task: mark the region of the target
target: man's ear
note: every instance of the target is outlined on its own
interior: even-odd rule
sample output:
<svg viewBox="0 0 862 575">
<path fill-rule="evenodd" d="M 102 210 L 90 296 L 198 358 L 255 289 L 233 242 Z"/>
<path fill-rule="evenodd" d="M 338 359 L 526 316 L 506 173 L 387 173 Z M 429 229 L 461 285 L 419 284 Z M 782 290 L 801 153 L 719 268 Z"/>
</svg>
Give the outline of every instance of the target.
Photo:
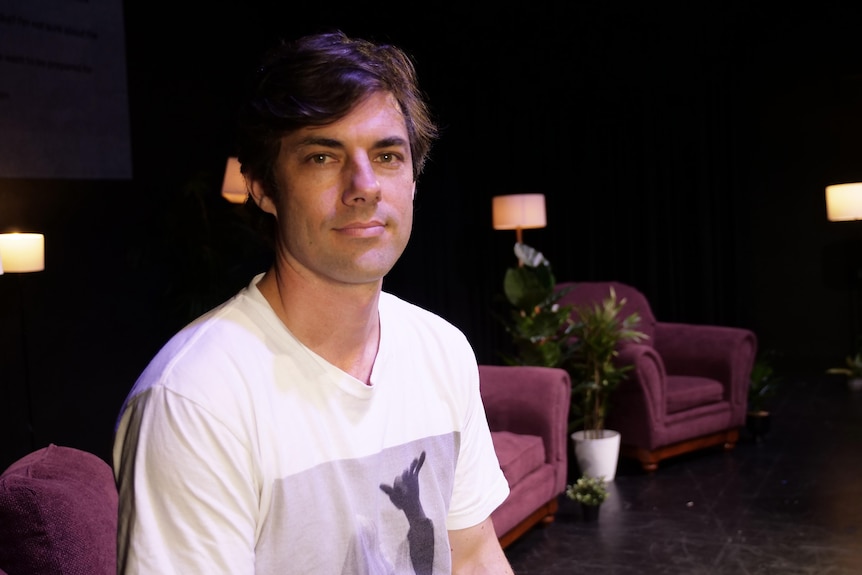
<svg viewBox="0 0 862 575">
<path fill-rule="evenodd" d="M 263 187 L 257 179 L 250 182 L 249 188 L 251 198 L 261 210 L 272 215 L 277 217 L 277 211 L 274 203 L 272 199 L 265 191 Z"/>
</svg>

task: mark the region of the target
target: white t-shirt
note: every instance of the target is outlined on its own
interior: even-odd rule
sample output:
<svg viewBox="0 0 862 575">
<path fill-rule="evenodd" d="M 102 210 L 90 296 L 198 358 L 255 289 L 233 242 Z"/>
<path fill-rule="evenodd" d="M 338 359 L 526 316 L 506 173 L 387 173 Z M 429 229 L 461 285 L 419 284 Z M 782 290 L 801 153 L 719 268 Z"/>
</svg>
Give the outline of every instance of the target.
<svg viewBox="0 0 862 575">
<path fill-rule="evenodd" d="M 117 425 L 113 458 L 120 494 L 119 539 L 120 573 L 332 574 L 451 573 L 447 529 L 462 529 L 483 521 L 508 496 L 508 487 L 495 456 L 480 395 L 475 354 L 461 331 L 438 316 L 384 292 L 379 299 L 380 343 L 369 386 L 336 368 L 304 346 L 283 325 L 257 288 L 258 275 L 244 291 L 183 329 L 169 341 L 140 376 L 123 407 Z"/>
</svg>

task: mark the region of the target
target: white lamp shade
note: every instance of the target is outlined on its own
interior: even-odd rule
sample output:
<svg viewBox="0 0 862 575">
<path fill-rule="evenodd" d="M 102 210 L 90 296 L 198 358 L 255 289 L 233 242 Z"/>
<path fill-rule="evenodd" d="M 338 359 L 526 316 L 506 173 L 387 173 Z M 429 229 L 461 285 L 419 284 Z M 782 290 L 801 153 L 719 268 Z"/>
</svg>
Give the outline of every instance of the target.
<svg viewBox="0 0 862 575">
<path fill-rule="evenodd" d="M 248 192 L 245 177 L 241 174 L 240 164 L 237 157 L 229 157 L 227 161 L 226 166 L 221 193 L 229 202 L 241 204 L 245 202 L 248 196 Z"/>
<path fill-rule="evenodd" d="M 5 273 L 16 273 L 35 272 L 44 270 L 44 235 L 36 233 L 6 233 L 0 235 L 0 260 L 2 260 L 2 268 Z"/>
<path fill-rule="evenodd" d="M 542 228 L 546 226 L 545 196 L 541 194 L 513 194 L 493 197 L 492 204 L 492 210 L 493 228 L 497 230 L 526 229 Z"/>
<path fill-rule="evenodd" d="M 862 183 L 847 183 L 827 186 L 826 191 L 827 219 L 833 221 L 862 220 Z"/>
</svg>

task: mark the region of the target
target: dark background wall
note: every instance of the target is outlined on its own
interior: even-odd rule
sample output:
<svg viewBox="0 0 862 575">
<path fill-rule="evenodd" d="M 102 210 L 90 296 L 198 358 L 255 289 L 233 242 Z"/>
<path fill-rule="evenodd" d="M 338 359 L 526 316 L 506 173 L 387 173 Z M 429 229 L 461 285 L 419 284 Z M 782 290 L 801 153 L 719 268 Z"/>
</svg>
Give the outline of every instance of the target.
<svg viewBox="0 0 862 575">
<path fill-rule="evenodd" d="M 134 178 L 122 181 L 0 180 L 0 231 L 15 228 L 46 234 L 46 271 L 0 278 L 0 469 L 31 449 L 52 442 L 88 449 L 109 460 L 115 414 L 136 377 L 166 338 L 190 318 L 229 295 L 265 264 L 267 256 L 248 230 L 241 210 L 218 197 L 225 159 L 232 154 L 232 119 L 241 81 L 262 50 L 279 36 L 290 37 L 328 27 L 402 45 L 416 57 L 420 78 L 444 130 L 418 190 L 414 236 L 404 256 L 385 282 L 386 289 L 442 315 L 466 331 L 482 363 L 496 363 L 507 341 L 493 314 L 506 267 L 514 264 L 514 233 L 491 230 L 491 197 L 502 194 L 539 191 L 547 196 L 548 228 L 525 231 L 525 241 L 544 252 L 560 280 L 614 279 L 634 284 L 649 297 L 658 319 L 740 325 L 757 331 L 762 348 L 781 352 L 783 370 L 817 374 L 851 352 L 857 323 L 852 277 L 858 267 L 862 222 L 829 223 L 825 218 L 824 187 L 829 183 L 862 180 L 859 134 L 862 127 L 862 62 L 858 40 L 861 26 L 849 7 L 836 2 L 776 10 L 751 2 L 729 7 L 656 7 L 637 2 L 534 3 L 509 9 L 425 8 L 418 18 L 393 5 L 338 6 L 259 1 L 224 2 L 194 14 L 160 10 L 145 3 L 124 3 Z"/>
</svg>

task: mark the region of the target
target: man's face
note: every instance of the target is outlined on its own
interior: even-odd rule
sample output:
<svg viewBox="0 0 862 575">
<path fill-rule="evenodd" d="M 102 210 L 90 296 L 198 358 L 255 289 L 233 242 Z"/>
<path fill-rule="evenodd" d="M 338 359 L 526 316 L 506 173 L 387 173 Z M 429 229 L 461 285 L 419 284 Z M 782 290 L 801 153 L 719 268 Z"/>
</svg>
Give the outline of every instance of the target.
<svg viewBox="0 0 862 575">
<path fill-rule="evenodd" d="M 301 274 L 310 273 L 325 281 L 353 284 L 379 282 L 392 267 L 405 249 L 412 227 L 414 184 L 408 135 L 404 119 L 394 98 L 386 93 L 376 93 L 366 99 L 341 120 L 329 125 L 304 128 L 282 139 L 276 175 L 281 192 L 275 206 L 268 197 L 260 204 L 263 209 L 277 216 L 278 224 L 277 256 Z"/>
</svg>

